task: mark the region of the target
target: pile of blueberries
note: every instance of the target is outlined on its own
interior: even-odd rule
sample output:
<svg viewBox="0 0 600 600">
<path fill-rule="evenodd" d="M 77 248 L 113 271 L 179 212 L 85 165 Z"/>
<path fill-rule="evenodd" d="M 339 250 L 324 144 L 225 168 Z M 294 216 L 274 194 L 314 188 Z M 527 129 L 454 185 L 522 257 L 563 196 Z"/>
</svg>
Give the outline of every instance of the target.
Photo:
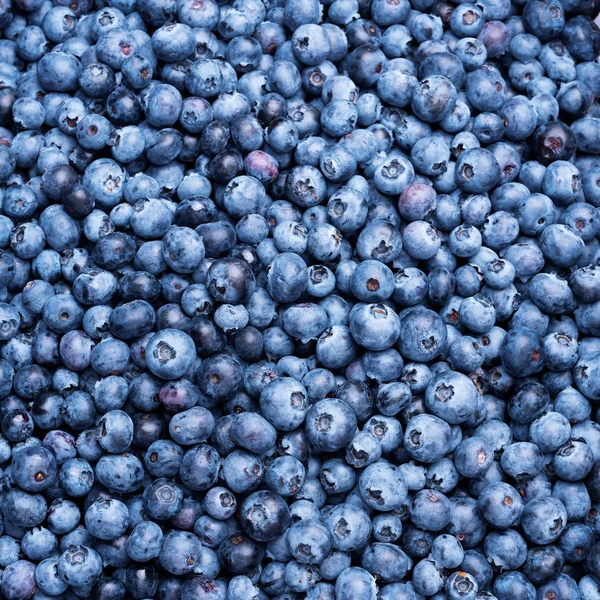
<svg viewBox="0 0 600 600">
<path fill-rule="evenodd" d="M 595 23 L 600 0 L 220 0 L 0 0 L 0 599 L 20 600 L 600 600 L 600 29 Z"/>
</svg>

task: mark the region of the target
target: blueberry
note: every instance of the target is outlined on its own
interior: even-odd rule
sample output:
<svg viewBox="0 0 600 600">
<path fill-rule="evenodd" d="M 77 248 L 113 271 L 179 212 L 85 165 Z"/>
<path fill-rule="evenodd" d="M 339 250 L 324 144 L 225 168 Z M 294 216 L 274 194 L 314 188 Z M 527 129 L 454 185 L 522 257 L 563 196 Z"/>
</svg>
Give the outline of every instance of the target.
<svg viewBox="0 0 600 600">
<path fill-rule="evenodd" d="M 196 536 L 188 532 L 174 530 L 165 536 L 160 552 L 159 559 L 161 566 L 168 572 L 174 575 L 180 575 L 191 572 L 200 557 L 201 551 L 201 547 L 200 542 Z"/>
<path fill-rule="evenodd" d="M 119 537 L 127 528 L 129 519 L 128 512 L 126 505 L 119 501 L 110 499 L 112 500 L 98 500 L 88 508 L 85 514 L 85 524 L 91 534 L 100 539 L 107 540 L 113 540 Z"/>
<path fill-rule="evenodd" d="M 531 501 L 525 506 L 522 518 L 522 526 L 525 536 L 534 543 L 539 544 L 547 544 L 552 542 L 558 538 L 566 525 L 567 519 L 567 515 L 564 505 L 557 499 L 550 497 L 541 497 Z"/>
<path fill-rule="evenodd" d="M 534 383 L 528 383 L 520 387 L 513 398 L 510 401 L 508 407 L 508 414 L 514 421 L 521 422 L 531 422 L 542 415 L 547 408 L 550 398 L 547 390 L 543 385 Z"/>
<path fill-rule="evenodd" d="M 446 331 L 440 318 L 436 313 L 423 307 L 417 307 L 404 310 L 400 315 L 400 327 L 399 350 L 406 357 L 412 360 L 421 361 L 431 360 L 442 352 L 446 344 Z"/>
<path fill-rule="evenodd" d="M 565 124 L 560 121 L 557 121 L 543 125 L 537 129 L 531 141 L 534 157 L 541 162 L 546 165 L 550 164 L 553 160 L 567 160 L 572 156 L 575 151 L 577 142 L 573 131 Z"/>
<path fill-rule="evenodd" d="M 341 573 L 336 582 L 335 588 L 336 592 L 336 598 L 342 600 L 346 600 L 350 598 L 354 598 L 361 600 L 374 597 L 376 587 L 375 580 L 371 574 L 363 568 L 355 567 L 350 567 Z"/>
<path fill-rule="evenodd" d="M 124 453 L 120 455 L 104 455 L 98 462 L 96 469 L 96 476 L 99 482 L 110 490 L 126 492 L 130 492 L 139 488 L 142 482 L 143 476 L 143 469 L 141 461 L 131 454 Z"/>
<path fill-rule="evenodd" d="M 370 350 L 383 350 L 392 346 L 397 340 L 400 333 L 400 324 L 397 315 L 382 304 L 364 304 L 358 303 L 352 310 L 350 316 L 350 330 L 356 342 Z"/>
<path fill-rule="evenodd" d="M 146 355 L 148 367 L 155 375 L 165 379 L 176 379 L 182 376 L 190 367 L 194 357 L 194 344 L 192 339 L 186 334 L 180 331 L 173 329 L 165 329 L 151 337 L 148 341 L 146 348 Z"/>
<path fill-rule="evenodd" d="M 444 419 L 447 423 L 454 424 L 463 422 L 469 418 L 476 409 L 478 398 L 478 392 L 472 381 L 467 377 L 455 372 L 446 372 L 438 375 L 430 381 L 425 394 L 425 401 L 428 408 L 437 416 Z"/>
<path fill-rule="evenodd" d="M 55 54 L 47 54 L 40 59 L 37 70 L 39 82 L 49 91 L 62 92 L 74 92 L 77 88 L 79 74 L 81 70 L 81 64 L 75 56 L 62 52 Z"/>
<path fill-rule="evenodd" d="M 94 550 L 85 546 L 71 545 L 66 551 L 62 553 L 58 561 L 58 573 L 63 580 L 71 585 L 80 586 L 93 585 L 99 578 L 102 571 L 102 562 L 99 554 Z"/>
<path fill-rule="evenodd" d="M 565 19 L 562 5 L 558 3 L 547 2 L 539 0 L 529 0 L 526 5 L 524 11 L 524 24 L 527 30 L 535 34 L 543 41 L 554 39 L 560 34 L 564 27 L 565 23 Z"/>
<path fill-rule="evenodd" d="M 239 446 L 257 454 L 262 454 L 274 446 L 276 439 L 276 429 L 263 417 L 254 413 L 242 413 L 237 415 L 232 425 L 230 433 L 231 439 Z"/>
<path fill-rule="evenodd" d="M 507 598 L 516 593 L 520 594 L 525 598 L 534 598 L 536 592 L 535 588 L 527 578 L 521 573 L 517 571 L 508 572 L 498 577 L 494 583 L 494 594 L 500 599 Z"/>
<path fill-rule="evenodd" d="M 46 489 L 51 486 L 56 482 L 58 474 L 56 460 L 51 451 L 41 446 L 24 449 L 16 455 L 13 464 L 14 473 L 13 478 L 16 484 L 24 490 L 36 493 Z"/>
<path fill-rule="evenodd" d="M 32 597 L 36 589 L 36 578 L 35 580 L 36 567 L 32 562 L 25 560 L 18 560 L 7 566 L 4 572 L 0 589 L 6 598 L 12 599 L 27 598 Z"/>
<path fill-rule="evenodd" d="M 504 339 L 502 346 L 501 356 L 504 365 L 509 372 L 517 376 L 525 376 L 539 371 L 543 365 L 544 359 L 544 352 L 541 339 L 535 331 L 527 327 L 518 327 L 510 331 Z M 527 364 L 523 363 L 527 356 Z"/>
<path fill-rule="evenodd" d="M 247 536 L 241 533 L 235 533 L 223 541 L 219 547 L 219 558 L 224 566 L 233 573 L 239 574 L 248 573 L 258 565 L 264 556 L 265 550 L 261 544 L 254 541 Z"/>
<path fill-rule="evenodd" d="M 579 481 L 589 473 L 593 460 L 593 453 L 589 445 L 583 441 L 575 440 L 569 440 L 567 443 L 557 450 L 553 461 L 556 474 L 562 479 L 568 481 Z"/>
<path fill-rule="evenodd" d="M 478 591 L 478 585 L 476 580 L 471 574 L 459 571 L 452 574 L 447 580 L 445 584 L 445 588 L 448 598 L 454 599 L 475 598 Z"/>
</svg>

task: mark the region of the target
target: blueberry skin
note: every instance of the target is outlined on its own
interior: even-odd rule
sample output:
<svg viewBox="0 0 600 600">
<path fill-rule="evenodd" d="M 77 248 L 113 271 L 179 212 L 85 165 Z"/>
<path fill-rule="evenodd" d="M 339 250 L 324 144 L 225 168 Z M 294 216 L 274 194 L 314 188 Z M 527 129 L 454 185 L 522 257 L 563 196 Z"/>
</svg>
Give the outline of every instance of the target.
<svg viewBox="0 0 600 600">
<path fill-rule="evenodd" d="M 215 1 L 116 0 L 111 7 L 53 6 L 38 0 L 3 0 L 0 22 L 6 37 L 0 44 L 0 174 L 4 217 L 0 217 L 0 461 L 4 470 L 0 547 L 4 572 L 0 595 L 17 598 L 73 595 L 106 598 L 216 598 L 260 597 L 354 600 L 428 597 L 471 600 L 596 595 L 593 579 L 600 571 L 595 542 L 600 436 L 595 422 L 600 296 L 595 276 L 600 136 L 593 100 L 600 88 L 600 73 L 594 62 L 600 39 L 590 8 L 579 0 L 524 0 L 514 9 L 507 0 L 451 7 L 443 3 L 336 0 L 323 11 L 316 0 L 266 7 L 255 0 L 219 7 Z"/>
<path fill-rule="evenodd" d="M 410 565 L 410 558 L 396 545 L 384 543 L 373 543 L 366 548 L 362 556 L 361 563 L 363 567 L 376 575 L 378 580 L 385 582 L 393 582 L 403 578 L 406 574 Z"/>
<path fill-rule="evenodd" d="M 180 486 L 166 479 L 159 478 L 152 482 L 144 491 L 143 498 L 144 508 L 149 517 L 158 520 L 166 520 L 174 517 L 182 507 L 183 496 L 183 492 Z"/>
<path fill-rule="evenodd" d="M 457 539 L 447 534 L 441 534 L 434 539 L 431 550 L 432 558 L 447 568 L 455 568 L 461 565 L 464 559 L 465 553 Z"/>
<path fill-rule="evenodd" d="M 69 459 L 61 467 L 59 478 L 62 487 L 67 495 L 73 497 L 81 497 L 87 494 L 90 490 L 94 482 L 94 472 L 87 460 L 81 459 Z"/>
<path fill-rule="evenodd" d="M 398 344 L 399 351 L 405 358 L 421 362 L 426 362 L 434 358 L 444 351 L 447 337 L 446 330 L 439 316 L 434 312 L 423 307 L 413 307 L 400 312 L 400 334 Z"/>
<path fill-rule="evenodd" d="M 163 202 L 157 199 L 147 199 L 139 199 L 135 204 L 135 211 L 131 218 L 130 224 L 135 233 L 139 236 L 148 239 L 152 239 L 161 238 L 168 230 L 173 218 L 171 212 Z"/>
<path fill-rule="evenodd" d="M 287 333 L 293 337 L 305 341 L 316 338 L 324 331 L 328 324 L 328 317 L 326 311 L 318 305 L 310 303 L 301 303 L 293 306 L 286 310 L 283 316 L 283 326 Z"/>
<path fill-rule="evenodd" d="M 579 259 L 583 251 L 584 242 L 564 225 L 554 224 L 546 228 L 540 237 L 540 247 L 546 258 L 551 255 L 555 263 L 562 266 L 573 266 Z M 559 246 L 558 239 L 560 236 L 563 241 L 563 245 Z"/>
<path fill-rule="evenodd" d="M 206 408 L 198 406 L 178 413 L 174 415 L 169 424 L 169 432 L 173 440 L 180 445 L 192 445 L 204 442 L 206 441 L 214 429 L 215 422 L 213 416 Z"/>
<path fill-rule="evenodd" d="M 165 536 L 159 557 L 160 563 L 165 570 L 174 575 L 182 575 L 191 572 L 200 558 L 201 550 L 200 540 L 192 533 L 174 530 L 169 533 Z"/>
<path fill-rule="evenodd" d="M 374 259 L 386 263 L 392 262 L 400 253 L 402 249 L 402 239 L 400 234 L 393 224 L 383 219 L 376 219 L 366 225 L 360 233 L 356 243 L 357 251 L 362 260 Z"/>
<path fill-rule="evenodd" d="M 332 545 L 332 537 L 327 527 L 318 520 L 310 519 L 304 519 L 292 525 L 288 534 L 288 542 L 292 556 L 300 563 L 319 564 L 328 556 L 331 551 Z"/>
<path fill-rule="evenodd" d="M 417 563 L 413 570 L 413 584 L 415 591 L 421 594 L 433 595 L 440 591 L 443 586 L 443 582 L 441 570 L 431 559 L 425 559 Z"/>
<path fill-rule="evenodd" d="M 98 500 L 88 508 L 85 514 L 85 522 L 88 529 L 95 537 L 105 540 L 113 540 L 119 537 L 127 528 L 129 521 L 129 517 L 128 510 L 125 504 L 117 500 Z"/>
<path fill-rule="evenodd" d="M 362 346 L 368 349 L 377 351 L 389 348 L 397 341 L 400 334 L 400 323 L 397 314 L 383 304 L 367 304 L 357 303 L 350 313 L 350 330 L 355 341 Z"/>
<path fill-rule="evenodd" d="M 233 599 L 240 599 L 245 597 L 249 594 L 254 594 L 255 590 L 252 581 L 249 577 L 241 575 L 232 578 L 227 589 L 227 594 Z"/>
<path fill-rule="evenodd" d="M 576 386 L 583 395 L 590 399 L 594 400 L 600 397 L 600 390 L 595 383 L 594 374 L 600 365 L 600 354 L 596 353 L 590 355 L 581 357 L 575 366 L 573 371 Z"/>
<path fill-rule="evenodd" d="M 235 497 L 226 487 L 214 487 L 206 495 L 203 502 L 203 509 L 213 518 L 221 520 L 225 520 L 231 517 L 237 511 L 237 502 Z"/>
<path fill-rule="evenodd" d="M 557 450 L 553 461 L 556 474 L 562 479 L 568 481 L 579 481 L 588 474 L 591 469 L 594 459 L 592 450 L 588 444 L 582 441 L 576 440 L 571 440 Z"/>
<path fill-rule="evenodd" d="M 522 521 L 522 526 L 525 536 L 532 542 L 538 544 L 546 544 L 551 543 L 559 537 L 567 523 L 567 514 L 563 503 L 556 499 L 551 497 L 542 497 L 533 500 L 526 505 L 523 512 Z"/>
<path fill-rule="evenodd" d="M 478 503 L 483 516 L 491 525 L 506 526 L 502 523 L 507 523 L 506 527 L 512 526 L 520 520 L 523 509 L 523 504 L 517 491 L 511 485 L 501 482 L 497 482 L 486 486 L 478 498 Z"/>
<path fill-rule="evenodd" d="M 433 75 L 420 82 L 421 83 L 414 89 L 411 105 L 413 110 L 418 118 L 431 123 L 440 121 L 444 119 L 452 109 L 456 101 L 456 89 L 450 79 L 441 75 Z"/>
<path fill-rule="evenodd" d="M 292 431 L 302 424 L 309 409 L 308 394 L 303 385 L 292 378 L 283 377 L 274 379 L 260 392 L 260 403 L 261 411 L 267 420 L 279 430 L 286 431 Z"/>
<path fill-rule="evenodd" d="M 279 302 L 292 302 L 298 299 L 308 284 L 308 274 L 305 263 L 298 255 L 290 253 L 284 253 L 277 256 L 268 269 L 267 290 L 273 299 Z"/>
<path fill-rule="evenodd" d="M 43 515 L 47 509 L 47 503 L 44 497 L 40 494 L 29 494 L 17 488 L 8 491 L 4 499 L 4 504 L 2 510 L 4 517 L 20 527 L 33 527 L 41 524 L 44 520 Z"/>
<path fill-rule="evenodd" d="M 425 398 L 426 405 L 434 414 L 451 424 L 455 424 L 466 421 L 472 415 L 476 408 L 479 396 L 477 389 L 469 378 L 456 372 L 441 373 L 432 379 L 427 387 Z"/>
<path fill-rule="evenodd" d="M 205 395 L 216 400 L 223 400 L 240 389 L 242 385 L 243 371 L 239 362 L 229 355 L 223 353 L 221 354 L 214 354 L 209 358 L 203 361 L 197 372 L 197 382 L 200 389 Z M 186 356 L 186 361 L 189 357 L 190 356 Z"/>
<path fill-rule="evenodd" d="M 449 425 L 441 419 L 432 415 L 423 415 L 425 414 L 412 417 L 407 424 L 404 435 L 404 443 L 408 452 L 414 459 L 429 463 L 435 462 L 443 457 L 449 448 L 451 443 L 451 430 Z"/>
<path fill-rule="evenodd" d="M 294 495 L 302 486 L 304 482 L 306 470 L 299 460 L 291 456 L 282 456 L 275 459 L 265 473 L 265 485 L 272 491 L 285 498 Z"/>
<path fill-rule="evenodd" d="M 575 594 L 579 593 L 577 582 L 573 578 L 566 574 L 562 573 L 556 579 L 541 586 L 544 593 L 552 593 Z"/>
<path fill-rule="evenodd" d="M 336 597 L 340 600 L 347 600 L 350 598 L 355 598 L 358 600 L 373 598 L 375 595 L 376 586 L 374 577 L 367 571 L 359 567 L 350 567 L 341 573 L 336 581 L 335 588 Z"/>
<path fill-rule="evenodd" d="M 262 544 L 255 542 L 240 532 L 227 537 L 219 547 L 218 555 L 221 562 L 231 572 L 237 574 L 243 574 L 249 572 L 260 563 L 264 555 L 265 550 Z"/>
<path fill-rule="evenodd" d="M 4 572 L 0 589 L 6 598 L 25 598 L 32 597 L 36 589 L 36 584 L 35 575 L 36 567 L 32 562 L 25 560 L 18 560 L 7 566 Z"/>
<path fill-rule="evenodd" d="M 537 418 L 531 423 L 530 430 L 530 437 L 533 442 L 545 452 L 550 452 L 555 451 L 568 441 L 571 433 L 571 426 L 567 418 L 559 412 L 550 411 L 543 414 Z"/>
<path fill-rule="evenodd" d="M 590 575 L 586 575 L 579 581 L 578 587 L 580 592 L 584 598 L 594 598 L 597 593 L 595 589 L 595 579 Z"/>
<path fill-rule="evenodd" d="M 524 25 L 527 31 L 537 36 L 540 40 L 545 41 L 557 38 L 563 30 L 565 23 L 565 19 L 562 5 L 559 3 L 554 3 L 544 2 L 540 0 L 529 0 L 525 6 L 524 11 Z"/>
<path fill-rule="evenodd" d="M 198 491 L 210 488 L 217 478 L 219 465 L 219 456 L 216 450 L 211 446 L 207 444 L 200 444 L 185 452 L 179 468 L 179 473 L 182 483 L 191 489 Z"/>
<path fill-rule="evenodd" d="M 99 433 L 98 442 L 104 449 L 110 452 L 117 453 L 123 452 L 129 448 L 133 439 L 133 422 L 127 413 L 119 410 L 111 410 L 104 414 L 99 423 Z"/>
<path fill-rule="evenodd" d="M 177 379 L 186 373 L 191 366 L 195 355 L 195 347 L 192 339 L 186 333 L 173 329 L 165 329 L 152 336 L 148 341 L 146 348 L 146 353 L 148 368 L 156 375 L 164 379 Z"/>
<path fill-rule="evenodd" d="M 35 580 L 40 590 L 49 595 L 57 595 L 63 593 L 68 588 L 68 584 L 62 580 L 58 574 L 58 558 L 46 558 L 37 565 L 35 571 Z"/>
<path fill-rule="evenodd" d="M 356 428 L 356 417 L 350 407 L 344 402 L 335 398 L 321 400 L 311 407 L 306 416 L 306 427 L 307 435 L 312 444 L 322 450 L 330 452 L 338 450 L 346 446 L 353 436 Z"/>
<path fill-rule="evenodd" d="M 177 474 L 183 457 L 183 450 L 176 444 L 168 440 L 157 440 L 149 446 L 144 457 L 144 465 L 149 473 L 156 477 L 171 477 Z"/>
<path fill-rule="evenodd" d="M 2 420 L 2 432 L 5 438 L 13 442 L 21 442 L 27 439 L 32 434 L 34 423 L 31 415 L 24 410 L 20 409 L 15 409 L 13 410 L 8 410 Z"/>
<path fill-rule="evenodd" d="M 501 575 L 495 580 L 493 588 L 495 595 L 501 600 L 509 599 L 514 594 L 520 594 L 524 599 L 533 600 L 536 596 L 536 592 L 535 588 L 527 578 L 521 573 L 517 571 L 511 571 Z"/>
<path fill-rule="evenodd" d="M 91 585 L 99 579 L 102 571 L 102 561 L 99 554 L 93 549 L 83 546 L 72 545 L 61 555 L 58 562 L 58 573 L 63 580 L 71 585 L 82 586 Z"/>
<path fill-rule="evenodd" d="M 28 532 L 23 536 L 22 545 L 23 551 L 27 558 L 38 561 L 43 559 L 49 556 L 58 549 L 58 541 L 56 536 L 46 528 L 40 527 L 35 528 Z"/>
<path fill-rule="evenodd" d="M 526 576 L 536 585 L 542 584 L 554 578 L 557 571 L 562 571 L 565 560 L 561 550 L 554 545 L 543 546 L 531 548 L 528 552 L 526 561 L 523 568 Z"/>
<path fill-rule="evenodd" d="M 231 427 L 230 434 L 232 441 L 239 446 L 257 454 L 262 454 L 274 446 L 276 439 L 276 429 L 263 417 L 254 413 L 242 413 L 237 415 Z"/>
<path fill-rule="evenodd" d="M 550 401 L 550 397 L 546 389 L 543 385 L 532 382 L 523 385 L 517 392 L 509 402 L 508 411 L 509 416 L 515 421 L 520 422 L 530 423 L 544 412 Z"/>
<path fill-rule="evenodd" d="M 498 162 L 490 151 L 478 148 L 474 148 L 461 153 L 457 161 L 456 182 L 462 190 L 473 193 L 477 193 L 486 192 L 496 185 L 500 177 L 500 167 Z"/>
<path fill-rule="evenodd" d="M 207 287 L 209 292 L 216 300 L 233 304 L 245 303 L 255 290 L 255 279 L 254 275 L 249 268 L 246 263 L 238 259 L 228 258 L 224 258 L 215 261 L 209 268 L 207 275 Z"/>
<path fill-rule="evenodd" d="M 522 377 L 530 375 L 540 371 L 544 363 L 544 353 L 543 344 L 540 336 L 533 330 L 527 327 L 519 327 L 509 331 L 503 342 L 501 352 L 501 356 L 503 364 L 511 374 Z"/>
<path fill-rule="evenodd" d="M 210 578 L 202 576 L 197 576 L 185 582 L 181 587 L 180 593 L 182 599 L 189 600 L 208 594 L 215 598 L 221 599 L 225 598 L 226 582 L 221 579 L 216 581 Z"/>
<path fill-rule="evenodd" d="M 129 348 L 123 341 L 111 339 L 102 341 L 93 348 L 90 354 L 90 363 L 95 372 L 102 376 L 108 376 L 120 374 L 124 372 L 129 364 L 130 352 Z"/>
<path fill-rule="evenodd" d="M 492 445 L 484 438 L 475 436 L 461 440 L 455 450 L 456 456 L 455 465 L 458 472 L 465 477 L 474 478 L 484 476 L 486 472 L 490 467 L 493 461 L 494 454 Z"/>
<path fill-rule="evenodd" d="M 56 460 L 51 452 L 42 446 L 26 448 L 16 454 L 12 464 L 13 473 L 13 478 L 16 484 L 25 491 L 36 493 L 44 490 L 53 485 L 58 476 Z"/>
<path fill-rule="evenodd" d="M 81 70 L 81 64 L 75 56 L 62 52 L 55 54 L 47 54 L 40 59 L 37 68 L 37 73 L 40 83 L 47 91 L 64 92 L 73 92 L 76 90 L 78 77 Z"/>
<path fill-rule="evenodd" d="M 380 595 L 383 600 L 389 600 L 395 597 L 405 597 L 408 599 L 418 598 L 417 594 L 411 581 L 407 583 L 393 583 L 383 586 L 380 590 Z"/>
<path fill-rule="evenodd" d="M 540 449 L 530 442 L 516 442 L 507 447 L 501 458 L 501 465 L 504 472 L 516 478 L 530 477 L 536 475 L 541 470 L 543 458 Z"/>
<path fill-rule="evenodd" d="M 190 273 L 196 269 L 202 261 L 205 255 L 205 249 L 202 240 L 195 231 L 190 228 L 171 226 L 163 238 L 163 256 L 167 264 L 175 271 L 179 273 Z"/>
<path fill-rule="evenodd" d="M 319 478 L 323 486 L 328 493 L 340 493 L 349 492 L 353 487 L 356 481 L 356 476 L 351 468 L 341 459 L 331 459 L 323 464 L 319 474 Z"/>
<path fill-rule="evenodd" d="M 359 491 L 364 502 L 371 508 L 381 511 L 388 511 L 396 509 L 405 502 L 407 495 L 407 490 L 406 485 L 399 471 L 392 465 L 383 461 L 379 461 L 366 468 L 359 478 Z"/>
<path fill-rule="evenodd" d="M 571 290 L 564 281 L 553 275 L 540 273 L 534 277 L 531 283 L 532 292 L 531 297 L 538 307 L 548 314 L 565 314 L 571 311 L 574 304 L 573 294 Z"/>
<path fill-rule="evenodd" d="M 126 453 L 119 455 L 104 455 L 98 462 L 96 466 L 96 477 L 100 483 L 110 490 L 123 493 L 131 492 L 139 488 L 142 482 L 143 476 L 143 467 L 141 461 L 131 454 Z"/>
<path fill-rule="evenodd" d="M 93 257 L 94 261 L 102 268 L 109 270 L 113 270 L 123 266 L 129 262 L 135 256 L 135 244 L 131 237 L 121 232 L 114 232 L 100 239 L 94 248 Z"/>
</svg>

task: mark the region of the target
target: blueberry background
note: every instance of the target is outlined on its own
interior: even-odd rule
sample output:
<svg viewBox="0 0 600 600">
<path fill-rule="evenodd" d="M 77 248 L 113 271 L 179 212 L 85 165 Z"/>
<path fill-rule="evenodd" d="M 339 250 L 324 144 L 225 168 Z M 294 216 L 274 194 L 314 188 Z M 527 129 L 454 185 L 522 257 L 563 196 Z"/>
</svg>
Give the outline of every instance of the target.
<svg viewBox="0 0 600 600">
<path fill-rule="evenodd" d="M 0 599 L 13 600 L 600 600 L 600 56 L 599 0 L 60 0 L 0 0 Z"/>
</svg>

